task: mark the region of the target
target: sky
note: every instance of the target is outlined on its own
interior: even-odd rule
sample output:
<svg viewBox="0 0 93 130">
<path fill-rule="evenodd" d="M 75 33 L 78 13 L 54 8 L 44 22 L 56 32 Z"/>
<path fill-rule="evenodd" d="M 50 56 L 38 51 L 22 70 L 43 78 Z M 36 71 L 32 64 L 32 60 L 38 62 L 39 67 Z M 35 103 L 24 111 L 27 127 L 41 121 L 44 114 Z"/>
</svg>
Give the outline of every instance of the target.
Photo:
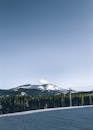
<svg viewBox="0 0 93 130">
<path fill-rule="evenodd" d="M 39 81 L 42 80 L 50 82 L 55 84 L 63 88 L 71 88 L 77 90 L 93 90 L 93 1 L 91 0 L 0 0 L 0 88 L 3 89 L 12 88 L 24 84 L 28 83 L 35 84 L 39 84 Z"/>
</svg>

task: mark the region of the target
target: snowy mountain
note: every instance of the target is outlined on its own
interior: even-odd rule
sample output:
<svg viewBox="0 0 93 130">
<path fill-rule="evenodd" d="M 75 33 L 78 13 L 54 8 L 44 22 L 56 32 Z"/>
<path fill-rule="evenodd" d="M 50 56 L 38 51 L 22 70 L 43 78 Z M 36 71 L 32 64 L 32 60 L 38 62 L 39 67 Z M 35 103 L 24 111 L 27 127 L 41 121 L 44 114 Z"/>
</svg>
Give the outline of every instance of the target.
<svg viewBox="0 0 93 130">
<path fill-rule="evenodd" d="M 59 87 L 56 85 L 49 83 L 45 84 L 41 84 L 37 85 L 27 84 L 21 85 L 19 86 L 8 90 L 9 94 L 10 96 L 10 94 L 13 95 L 24 95 L 22 94 L 34 96 L 49 95 L 57 95 L 61 93 L 67 93 L 67 90 L 65 89 L 63 89 Z"/>
<path fill-rule="evenodd" d="M 63 90 L 61 89 L 57 86 L 52 84 L 47 84 L 37 85 L 25 84 L 26 85 L 22 85 L 15 88 L 12 88 L 12 90 L 17 91 L 22 88 L 23 89 L 35 89 L 45 91 L 46 90 L 50 91 Z"/>
<path fill-rule="evenodd" d="M 9 96 L 20 95 L 24 96 L 22 95 L 38 96 L 43 96 L 47 95 L 45 96 L 50 95 L 57 95 L 61 93 L 67 93 L 69 92 L 65 89 L 63 89 L 59 87 L 56 85 L 49 83 L 45 84 L 41 84 L 37 85 L 27 84 L 21 85 L 17 87 L 6 90 L 0 90 L 0 96 Z"/>
</svg>

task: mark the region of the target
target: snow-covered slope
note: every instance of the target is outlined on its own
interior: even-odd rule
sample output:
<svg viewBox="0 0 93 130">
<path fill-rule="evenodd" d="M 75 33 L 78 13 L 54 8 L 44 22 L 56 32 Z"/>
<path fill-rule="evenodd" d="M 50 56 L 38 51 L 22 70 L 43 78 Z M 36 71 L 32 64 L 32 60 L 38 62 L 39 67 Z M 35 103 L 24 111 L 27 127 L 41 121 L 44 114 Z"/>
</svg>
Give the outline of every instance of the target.
<svg viewBox="0 0 93 130">
<path fill-rule="evenodd" d="M 33 89 L 46 90 L 50 90 L 54 91 L 59 90 L 61 89 L 57 86 L 52 84 L 47 84 L 37 85 L 25 84 L 26 85 L 22 85 L 12 89 L 12 90 L 17 91 L 17 90 L 22 88 L 25 89 Z"/>
</svg>

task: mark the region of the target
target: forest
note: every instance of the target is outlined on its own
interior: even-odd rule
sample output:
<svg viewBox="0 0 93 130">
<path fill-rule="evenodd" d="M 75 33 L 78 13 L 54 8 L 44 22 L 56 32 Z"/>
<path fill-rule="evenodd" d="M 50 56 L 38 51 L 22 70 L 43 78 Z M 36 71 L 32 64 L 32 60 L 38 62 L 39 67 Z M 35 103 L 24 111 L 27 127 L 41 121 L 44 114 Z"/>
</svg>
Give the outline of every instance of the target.
<svg viewBox="0 0 93 130">
<path fill-rule="evenodd" d="M 12 113 L 17 112 L 25 111 L 30 110 L 43 109 L 48 108 L 65 107 L 71 106 L 70 105 L 70 101 L 69 92 L 68 94 L 64 94 L 43 96 L 27 96 L 29 95 L 22 96 L 18 95 L 14 96 L 4 96 L 0 97 L 0 114 Z M 73 93 L 71 94 L 72 106 L 77 106 L 88 105 L 92 105 L 93 103 L 93 95 L 88 93 L 84 93 L 84 92 L 82 93 Z"/>
</svg>

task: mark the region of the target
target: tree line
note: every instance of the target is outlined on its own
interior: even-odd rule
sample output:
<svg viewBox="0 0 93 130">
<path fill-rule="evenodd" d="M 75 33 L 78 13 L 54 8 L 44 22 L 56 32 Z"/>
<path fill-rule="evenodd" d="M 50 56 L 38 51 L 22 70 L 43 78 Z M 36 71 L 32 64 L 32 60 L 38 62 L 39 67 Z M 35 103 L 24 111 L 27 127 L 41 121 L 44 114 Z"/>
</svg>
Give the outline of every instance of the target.
<svg viewBox="0 0 93 130">
<path fill-rule="evenodd" d="M 62 107 L 66 107 L 70 106 L 69 93 L 67 94 L 54 95 L 50 96 L 26 96 L 28 95 L 22 96 L 19 95 L 15 96 L 11 96 L 5 97 L 7 96 L 1 97 L 0 98 L 0 114 L 11 113 L 24 111 L 31 110 L 41 109 L 48 108 Z M 90 105 L 92 105 L 93 103 L 93 96 L 92 94 L 84 93 L 73 93 L 72 96 L 72 106 Z"/>
</svg>

